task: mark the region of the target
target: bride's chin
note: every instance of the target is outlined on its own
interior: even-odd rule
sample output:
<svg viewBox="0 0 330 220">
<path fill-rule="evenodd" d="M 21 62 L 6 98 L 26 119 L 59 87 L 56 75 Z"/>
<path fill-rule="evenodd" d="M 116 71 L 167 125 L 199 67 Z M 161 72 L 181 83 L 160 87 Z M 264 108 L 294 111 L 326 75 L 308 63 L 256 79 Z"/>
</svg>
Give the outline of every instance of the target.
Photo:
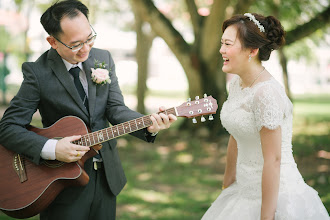
<svg viewBox="0 0 330 220">
<path fill-rule="evenodd" d="M 229 73 L 228 67 L 227 69 L 224 65 L 222 68 L 222 71 L 225 73 Z"/>
</svg>

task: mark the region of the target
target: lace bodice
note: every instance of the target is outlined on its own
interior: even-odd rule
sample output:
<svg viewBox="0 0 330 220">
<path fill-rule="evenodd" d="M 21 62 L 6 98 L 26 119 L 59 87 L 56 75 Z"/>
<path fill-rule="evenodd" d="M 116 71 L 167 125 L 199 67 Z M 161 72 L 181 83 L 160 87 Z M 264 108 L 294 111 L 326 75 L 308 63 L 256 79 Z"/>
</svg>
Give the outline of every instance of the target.
<svg viewBox="0 0 330 220">
<path fill-rule="evenodd" d="M 237 143 L 238 150 L 236 178 L 236 182 L 260 183 L 255 185 L 260 185 L 263 166 L 263 158 L 259 131 L 264 127 L 274 130 L 281 125 L 282 138 L 281 155 L 281 165 L 286 164 L 295 164 L 292 154 L 292 104 L 286 95 L 283 87 L 273 78 L 263 82 L 258 83 L 254 86 L 250 88 L 242 88 L 240 85 L 240 80 L 239 76 L 234 76 L 229 86 L 229 95 L 227 100 L 223 105 L 220 116 L 222 124 L 226 129 L 235 139 Z"/>
</svg>

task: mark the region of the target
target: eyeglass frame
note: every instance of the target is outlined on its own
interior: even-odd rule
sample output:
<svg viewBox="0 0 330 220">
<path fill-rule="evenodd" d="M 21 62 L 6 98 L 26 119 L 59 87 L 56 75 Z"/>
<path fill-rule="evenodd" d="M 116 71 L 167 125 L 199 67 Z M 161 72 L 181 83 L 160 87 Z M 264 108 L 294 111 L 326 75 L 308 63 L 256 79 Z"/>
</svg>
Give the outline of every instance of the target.
<svg viewBox="0 0 330 220">
<path fill-rule="evenodd" d="M 94 42 L 96 38 L 97 34 L 91 25 L 89 26 L 93 29 L 92 30 L 95 34 L 84 42 L 81 43 L 76 46 L 69 46 L 61 41 L 57 38 L 54 35 L 53 37 L 59 42 L 68 48 L 71 49 L 72 52 L 76 52 L 83 48 L 84 44 L 86 44 L 90 45 L 90 44 L 94 43 Z M 93 38 L 95 39 L 90 43 L 89 44 L 86 42 L 92 39 Z M 75 49 L 78 48 L 80 49 Z"/>
</svg>

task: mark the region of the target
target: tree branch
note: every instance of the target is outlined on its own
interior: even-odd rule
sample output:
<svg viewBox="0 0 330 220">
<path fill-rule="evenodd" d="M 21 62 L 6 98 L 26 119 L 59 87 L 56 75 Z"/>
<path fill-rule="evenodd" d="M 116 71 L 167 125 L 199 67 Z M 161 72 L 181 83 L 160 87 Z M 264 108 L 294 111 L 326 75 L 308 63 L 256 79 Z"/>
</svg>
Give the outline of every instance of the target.
<svg viewBox="0 0 330 220">
<path fill-rule="evenodd" d="M 242 14 L 246 12 L 248 12 L 248 11 L 250 7 L 256 0 L 245 0 L 243 1 L 238 1 L 235 7 L 233 15 L 238 14 Z"/>
<path fill-rule="evenodd" d="M 220 46 L 221 30 L 222 24 L 225 18 L 225 13 L 226 9 L 229 4 L 230 0 L 218 0 L 213 3 L 210 14 L 206 19 L 203 30 L 200 49 L 201 53 L 202 60 L 207 63 L 209 64 L 210 60 L 218 59 L 218 56 L 217 56 Z M 216 66 L 212 67 L 214 68 L 211 67 L 211 69 L 216 68 Z"/>
<path fill-rule="evenodd" d="M 174 28 L 169 20 L 157 9 L 152 0 L 135 0 L 131 2 L 136 9 L 140 11 L 140 14 L 144 20 L 148 22 L 151 26 L 154 32 L 166 42 L 170 49 L 171 49 L 178 59 L 180 59 L 180 53 L 186 53 L 190 51 L 190 46 L 184 39 L 180 33 Z"/>
<path fill-rule="evenodd" d="M 286 45 L 289 45 L 311 34 L 317 30 L 326 26 L 330 24 L 330 7 L 327 7 L 325 10 L 317 15 L 307 23 L 297 26 L 295 29 L 291 30 L 286 33 Z"/>
<path fill-rule="evenodd" d="M 193 28 L 194 32 L 195 39 L 197 39 L 200 32 L 200 25 L 202 21 L 202 17 L 198 14 L 198 10 L 196 5 L 195 2 L 195 1 L 190 0 L 186 0 L 186 3 L 188 11 L 190 15 Z"/>
</svg>

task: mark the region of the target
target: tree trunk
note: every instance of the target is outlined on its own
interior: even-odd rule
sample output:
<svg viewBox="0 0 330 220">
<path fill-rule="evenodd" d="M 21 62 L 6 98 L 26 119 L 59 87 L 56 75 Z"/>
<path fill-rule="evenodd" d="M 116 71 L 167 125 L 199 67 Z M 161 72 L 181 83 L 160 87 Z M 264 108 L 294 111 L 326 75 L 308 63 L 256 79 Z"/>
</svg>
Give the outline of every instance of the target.
<svg viewBox="0 0 330 220">
<path fill-rule="evenodd" d="M 279 52 L 280 62 L 282 69 L 284 85 L 285 85 L 285 89 L 286 93 L 290 100 L 292 100 L 292 97 L 290 89 L 288 74 L 287 66 L 288 62 L 287 58 L 282 48 L 277 52 Z"/>
<path fill-rule="evenodd" d="M 148 60 L 151 46 L 152 46 L 153 37 L 149 36 L 152 34 L 146 35 L 143 31 L 143 22 L 140 18 L 136 18 L 136 27 L 137 39 L 136 56 L 138 67 L 138 73 L 137 94 L 137 98 L 138 102 L 137 107 L 137 111 L 143 114 L 146 114 L 145 105 L 144 103 L 146 95 L 148 89 L 146 84 L 148 76 Z"/>
<path fill-rule="evenodd" d="M 144 28 L 146 24 L 141 17 L 140 11 L 133 7 L 132 8 L 135 18 L 135 26 L 137 42 L 136 49 L 136 58 L 138 66 L 138 70 L 137 91 L 137 111 L 143 114 L 146 114 L 145 105 L 145 99 L 148 88 L 147 87 L 148 69 L 150 49 L 151 49 L 152 43 L 155 36 L 150 28 L 149 33 L 146 33 L 148 28 Z M 132 6 L 132 2 L 131 3 Z"/>
</svg>

